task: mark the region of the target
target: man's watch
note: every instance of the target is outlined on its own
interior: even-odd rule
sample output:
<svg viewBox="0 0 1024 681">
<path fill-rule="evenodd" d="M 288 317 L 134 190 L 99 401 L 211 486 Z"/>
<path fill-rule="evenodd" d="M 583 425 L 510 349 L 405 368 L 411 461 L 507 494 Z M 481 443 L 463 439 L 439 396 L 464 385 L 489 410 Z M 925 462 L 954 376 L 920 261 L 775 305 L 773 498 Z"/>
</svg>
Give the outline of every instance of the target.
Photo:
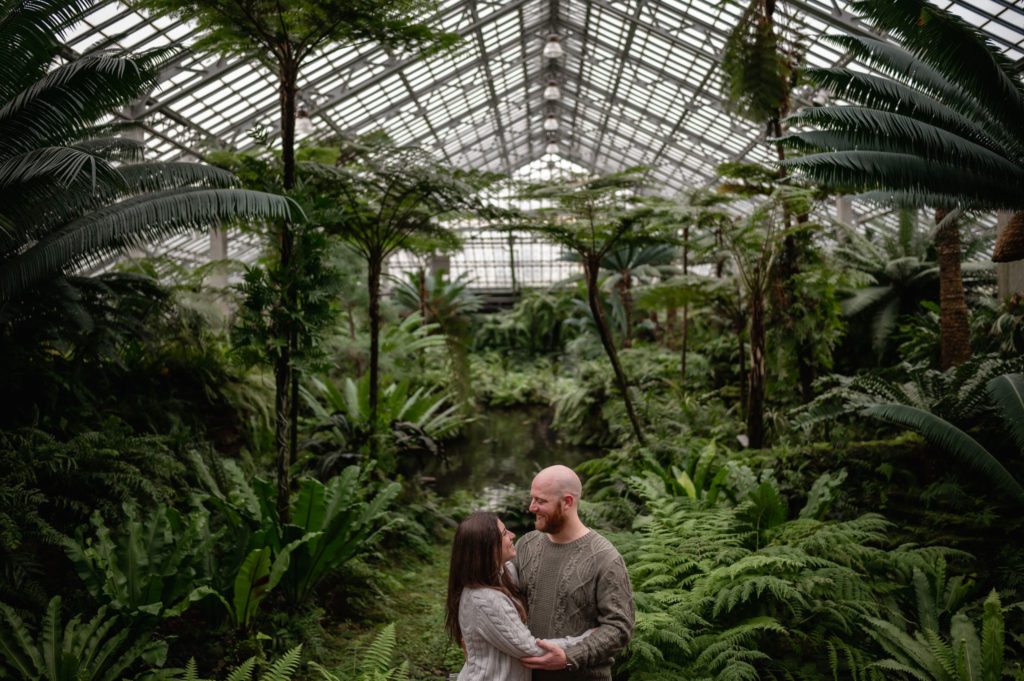
<svg viewBox="0 0 1024 681">
<path fill-rule="evenodd" d="M 567 661 L 564 669 L 568 672 L 575 672 L 578 668 L 576 664 L 573 660 L 567 658 Z"/>
</svg>

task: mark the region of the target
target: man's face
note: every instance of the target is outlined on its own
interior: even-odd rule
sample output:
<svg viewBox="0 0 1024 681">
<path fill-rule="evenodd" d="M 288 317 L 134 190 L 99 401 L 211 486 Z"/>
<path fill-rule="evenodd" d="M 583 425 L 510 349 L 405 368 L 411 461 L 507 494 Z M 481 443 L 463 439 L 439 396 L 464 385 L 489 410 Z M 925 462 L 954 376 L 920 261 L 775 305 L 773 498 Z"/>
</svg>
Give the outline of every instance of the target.
<svg viewBox="0 0 1024 681">
<path fill-rule="evenodd" d="M 529 511 L 535 514 L 535 528 L 539 531 L 551 534 L 557 534 L 565 524 L 565 516 L 561 497 L 551 486 L 535 480 L 531 487 L 531 501 Z"/>
</svg>

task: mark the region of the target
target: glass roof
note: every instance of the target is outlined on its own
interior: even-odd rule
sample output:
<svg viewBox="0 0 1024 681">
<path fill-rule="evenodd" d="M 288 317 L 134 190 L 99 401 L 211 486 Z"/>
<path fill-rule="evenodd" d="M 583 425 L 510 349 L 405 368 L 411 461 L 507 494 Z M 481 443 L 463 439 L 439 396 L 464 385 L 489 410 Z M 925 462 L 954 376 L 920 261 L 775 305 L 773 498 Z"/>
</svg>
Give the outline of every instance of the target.
<svg viewBox="0 0 1024 681">
<path fill-rule="evenodd" d="M 557 150 L 557 156 L 590 172 L 609 173 L 640 164 L 652 167 L 651 179 L 669 192 L 716 182 L 715 166 L 727 161 L 770 162 L 775 156 L 759 127 L 726 111 L 722 104 L 720 58 L 726 37 L 743 12 L 742 3 L 713 0 L 440 0 L 434 23 L 463 37 L 454 47 L 424 60 L 395 54 L 373 45 L 332 47 L 308 61 L 300 74 L 300 101 L 311 117 L 314 135 L 336 132 L 359 133 L 381 128 L 399 143 L 420 145 L 453 165 L 512 174 Z M 201 149 L 219 141 L 242 149 L 252 144 L 247 133 L 259 126 L 270 131 L 279 129 L 276 77 L 252 62 L 184 51 L 147 100 L 122 113 L 125 118 L 144 120 L 148 153 L 157 159 L 202 158 Z M 108 37 L 134 51 L 190 43 L 194 27 L 171 19 L 151 19 L 116 2 L 97 3 L 67 45 L 78 52 Z M 779 0 L 775 15 L 784 43 L 799 43 L 810 65 L 846 64 L 849 58 L 821 39 L 827 33 L 868 31 L 841 0 Z M 1024 69 L 1024 4 L 1018 0 L 941 0 L 935 2 L 982 29 L 1006 56 Z M 550 35 L 558 35 L 564 56 L 550 60 L 541 54 Z M 793 108 L 808 104 L 819 92 L 801 90 Z M 560 99 L 544 99 L 544 89 L 551 80 L 558 85 Z M 186 256 L 188 244 L 166 244 L 168 252 Z M 544 130 L 548 118 L 558 122 L 556 131 Z M 190 251 L 208 238 L 198 234 Z"/>
</svg>

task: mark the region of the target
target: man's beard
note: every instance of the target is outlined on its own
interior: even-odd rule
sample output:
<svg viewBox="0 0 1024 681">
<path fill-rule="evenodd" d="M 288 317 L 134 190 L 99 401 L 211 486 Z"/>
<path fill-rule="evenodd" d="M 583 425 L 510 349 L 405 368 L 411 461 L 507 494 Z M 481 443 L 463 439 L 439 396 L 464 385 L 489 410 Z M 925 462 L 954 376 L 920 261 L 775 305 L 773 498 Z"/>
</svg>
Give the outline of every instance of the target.
<svg viewBox="0 0 1024 681">
<path fill-rule="evenodd" d="M 556 507 L 555 511 L 542 519 L 538 517 L 535 523 L 536 529 L 542 532 L 550 534 L 557 534 L 564 526 L 567 518 L 560 508 Z M 544 527 L 540 526 L 543 519 Z"/>
</svg>

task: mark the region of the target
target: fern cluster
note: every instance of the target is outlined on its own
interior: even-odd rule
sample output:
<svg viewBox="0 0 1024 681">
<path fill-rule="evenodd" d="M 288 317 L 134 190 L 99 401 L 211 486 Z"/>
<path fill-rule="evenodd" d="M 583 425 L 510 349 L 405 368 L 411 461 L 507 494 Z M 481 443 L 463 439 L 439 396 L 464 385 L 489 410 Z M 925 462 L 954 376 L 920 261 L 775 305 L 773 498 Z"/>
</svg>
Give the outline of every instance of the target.
<svg viewBox="0 0 1024 681">
<path fill-rule="evenodd" d="M 148 506 L 172 500 L 175 493 L 171 483 L 185 468 L 168 449 L 166 439 L 158 436 L 137 436 L 119 421 L 109 420 L 102 430 L 85 432 L 64 442 L 43 431 L 29 428 L 0 432 L 0 599 L 22 607 L 41 607 L 47 601 L 39 576 L 45 573 L 39 555 L 39 545 L 58 545 L 97 510 L 107 519 L 124 519 L 126 507 L 138 505 Z"/>
<path fill-rule="evenodd" d="M 884 548 L 888 524 L 881 516 L 870 514 L 845 522 L 825 522 L 807 516 L 785 521 L 785 512 L 772 512 L 769 492 L 761 498 L 754 494 L 738 506 L 696 509 L 689 499 L 662 496 L 648 499 L 649 514 L 638 521 L 642 540 L 625 555 L 633 579 L 637 608 L 637 628 L 627 666 L 632 678 L 644 681 L 665 678 L 712 679 L 719 681 L 770 678 L 824 679 L 866 674 L 865 678 L 882 678 L 867 666 L 875 659 L 862 627 L 871 618 L 885 617 L 915 570 L 926 571 L 950 551 L 940 548 Z"/>
</svg>

